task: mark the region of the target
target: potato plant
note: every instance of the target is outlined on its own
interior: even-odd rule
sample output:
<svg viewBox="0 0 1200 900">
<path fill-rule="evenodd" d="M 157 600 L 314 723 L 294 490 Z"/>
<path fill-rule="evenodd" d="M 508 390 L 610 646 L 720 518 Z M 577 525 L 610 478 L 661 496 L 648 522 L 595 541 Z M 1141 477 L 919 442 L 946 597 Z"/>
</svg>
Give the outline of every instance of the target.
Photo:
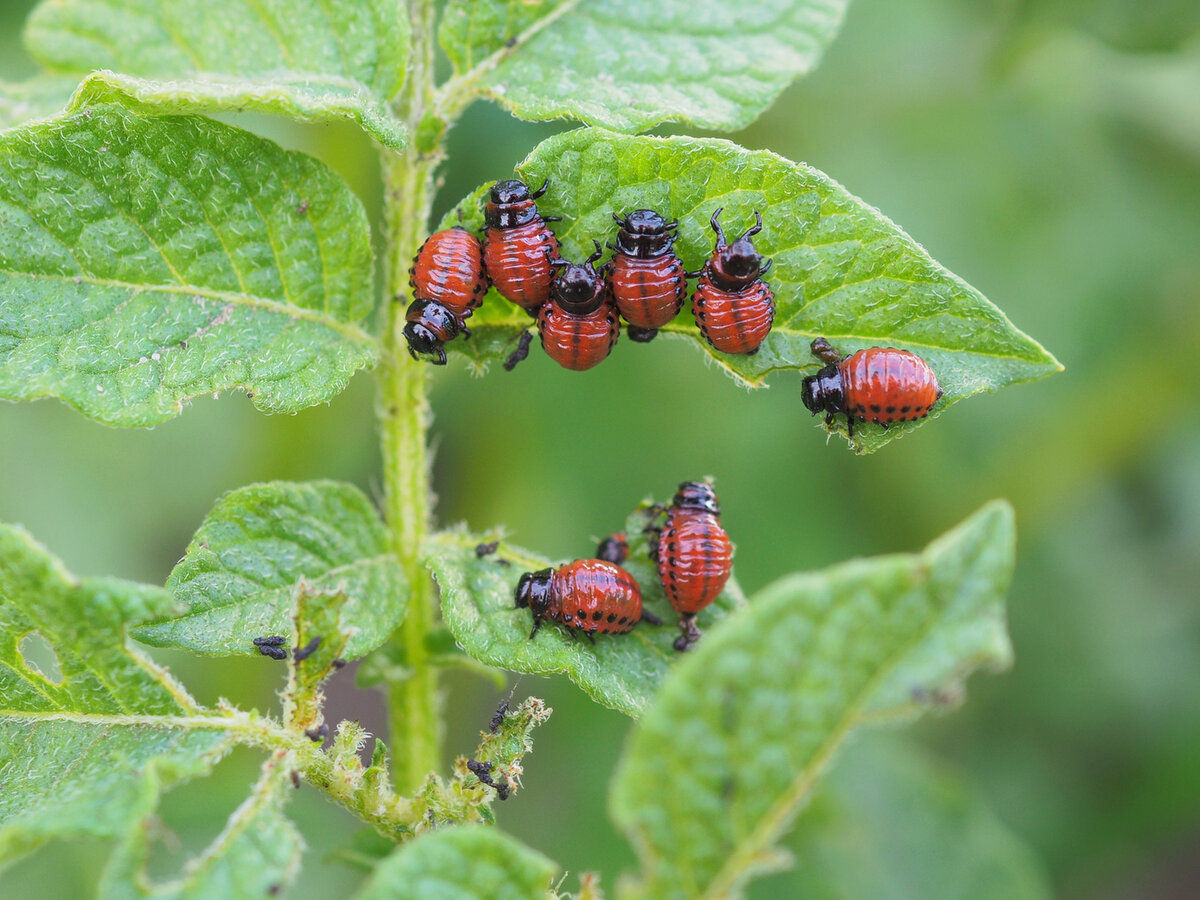
<svg viewBox="0 0 1200 900">
<path fill-rule="evenodd" d="M 534 147 L 512 177 L 551 186 L 541 203 L 568 259 L 581 259 L 612 231 L 611 212 L 650 207 L 679 222 L 677 251 L 694 271 L 713 248 L 708 218 L 721 206 L 727 222 L 766 221 L 756 247 L 774 261 L 775 327 L 757 355 L 728 357 L 704 343 L 685 308 L 658 340 L 685 342 L 748 389 L 764 386 L 778 370 L 817 371 L 810 341 L 823 335 L 847 352 L 872 345 L 912 349 L 932 363 L 945 393 L 928 425 L 962 399 L 1057 372 L 1059 364 L 980 293 L 940 265 L 892 221 L 815 168 L 720 139 L 641 134 L 666 123 L 727 132 L 743 128 L 817 63 L 841 24 L 846 0 L 781 0 L 772 4 L 591 2 L 214 0 L 208 3 L 46 0 L 30 15 L 24 39 L 45 74 L 0 91 L 0 396 L 17 402 L 54 396 L 101 425 L 144 428 L 170 420 L 198 395 L 241 394 L 265 413 L 290 413 L 333 400 L 360 369 L 377 381 L 383 508 L 352 485 L 327 481 L 247 485 L 218 499 L 164 586 L 73 576 L 21 526 L 0 525 L 0 860 L 11 861 L 53 839 L 89 836 L 113 841 L 100 897 L 258 897 L 286 893 L 300 867 L 302 845 L 285 805 L 301 778 L 358 816 L 384 843 L 359 898 L 601 896 L 596 878 L 564 886 L 557 864 L 492 827 L 498 781 L 519 798 L 521 761 L 550 710 L 536 697 L 515 704 L 472 752 L 493 767 L 444 766 L 438 703 L 440 669 L 458 664 L 568 677 L 594 700 L 638 720 L 611 781 L 610 816 L 638 852 L 639 870 L 603 889 L 616 898 L 727 897 L 778 859 L 771 850 L 848 736 L 862 725 L 911 719 L 957 698 L 969 672 L 1010 662 L 1003 601 L 1014 561 L 1014 518 L 1004 501 L 992 502 L 919 553 L 853 561 L 824 571 L 789 573 L 747 599 L 734 579 L 700 618 L 706 637 L 688 654 L 674 652 L 672 624 L 587 643 L 548 627 L 531 642 L 529 612 L 512 607 L 518 575 L 553 561 L 502 540 L 494 555 L 475 552 L 490 537 L 433 521 L 428 462 L 430 365 L 410 358 L 402 335 L 411 259 L 428 232 L 446 135 L 471 102 L 490 98 L 519 118 L 583 123 Z M 148 876 L 152 818 L 164 791 L 207 773 L 240 744 L 262 751 L 261 777 L 218 837 L 171 880 Z M 382 166 L 385 236 L 374 248 L 365 210 L 343 179 L 318 160 L 209 117 L 244 110 L 309 122 L 350 119 L 376 144 Z M 260 654 L 255 637 L 287 652 L 288 684 L 274 713 L 199 704 L 146 646 L 217 656 Z M 322 683 L 337 668 L 362 657 L 399 662 L 378 667 L 392 722 L 387 742 L 324 715 Z M 473 336 L 446 344 L 452 358 L 491 379 L 531 324 L 526 314 L 491 291 L 470 323 Z M 630 563 L 649 607 L 670 616 L 642 535 L 649 501 L 629 514 Z M 857 427 L 848 446 L 866 454 L 927 423 Z M 453 207 L 439 227 L 481 228 L 486 183 Z M 436 77 L 438 44 L 449 74 Z"/>
</svg>

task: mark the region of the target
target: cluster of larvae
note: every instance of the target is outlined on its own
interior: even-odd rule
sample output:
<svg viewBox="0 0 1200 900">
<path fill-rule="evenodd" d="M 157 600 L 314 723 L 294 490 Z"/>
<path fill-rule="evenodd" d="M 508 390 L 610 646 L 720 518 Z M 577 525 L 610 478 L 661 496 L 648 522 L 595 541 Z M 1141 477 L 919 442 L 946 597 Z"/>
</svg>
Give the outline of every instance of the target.
<svg viewBox="0 0 1200 900">
<path fill-rule="evenodd" d="M 637 209 L 623 217 L 613 212 L 618 229 L 612 257 L 598 269 L 594 266 L 603 254 L 599 241 L 593 240 L 595 252 L 580 265 L 560 259 L 558 242 L 550 226 L 558 218 L 541 216 L 536 205 L 549 183 L 532 192 L 521 180 L 496 182 L 486 207 L 483 242 L 460 225 L 432 234 L 421 247 L 409 272 L 414 298 L 407 311 L 404 332 L 412 356 L 424 355 L 437 365 L 447 362 L 443 344 L 470 331 L 465 322 L 480 305 L 489 285 L 534 318 L 546 354 L 570 370 L 588 370 L 607 358 L 618 338 L 622 317 L 631 340 L 648 342 L 677 315 L 686 297 L 688 276 L 699 279 L 692 298 L 692 312 L 700 332 L 715 349 L 728 353 L 755 354 L 770 332 L 775 316 L 774 293 L 762 277 L 772 264 L 755 251 L 751 238 L 762 230 L 762 216 L 736 240 L 728 241 L 718 221 L 722 209 L 715 210 L 710 221 L 716 236 L 715 248 L 699 272 L 688 273 L 674 250 L 676 224 L 650 209 Z M 942 395 L 935 373 L 923 358 L 902 349 L 874 347 L 842 357 L 825 338 L 816 338 L 811 350 L 826 366 L 803 381 L 802 401 L 814 414 L 825 411 L 827 428 L 839 412 L 845 415 L 850 436 L 856 420 L 888 425 L 923 418 Z M 531 336 L 526 331 L 504 367 L 510 370 L 527 356 Z"/>
<path fill-rule="evenodd" d="M 715 210 L 710 221 L 717 238 L 714 250 L 699 272 L 688 273 L 674 250 L 676 224 L 651 209 L 637 209 L 623 217 L 613 212 L 618 229 L 611 260 L 595 268 L 604 251 L 594 238 L 595 252 L 581 264 L 560 258 L 558 242 L 550 226 L 558 218 L 541 216 L 536 205 L 549 183 L 532 192 L 522 181 L 508 180 L 493 185 L 485 212 L 484 237 L 481 241 L 460 225 L 434 234 L 420 248 L 409 274 L 414 298 L 407 311 L 405 333 L 412 356 L 424 355 L 437 365 L 446 363 L 444 343 L 471 332 L 465 322 L 480 304 L 489 284 L 535 319 L 544 351 L 565 368 L 580 371 L 592 368 L 608 356 L 618 339 L 622 317 L 631 340 L 647 343 L 682 309 L 689 276 L 698 279 L 692 300 L 692 313 L 703 336 L 717 351 L 754 355 L 771 330 L 775 311 L 773 292 L 762 277 L 772 265 L 755 251 L 751 238 L 763 229 L 761 214 L 740 238 L 728 242 L 718 220 L 722 209 Z M 528 354 L 528 331 L 504 367 L 510 370 Z"/>
</svg>

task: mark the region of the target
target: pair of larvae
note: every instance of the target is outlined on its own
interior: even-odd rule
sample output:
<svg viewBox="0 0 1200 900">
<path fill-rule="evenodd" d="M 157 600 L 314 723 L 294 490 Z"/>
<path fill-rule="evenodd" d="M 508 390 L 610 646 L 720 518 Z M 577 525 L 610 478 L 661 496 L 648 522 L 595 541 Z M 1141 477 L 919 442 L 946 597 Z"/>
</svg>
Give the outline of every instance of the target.
<svg viewBox="0 0 1200 900">
<path fill-rule="evenodd" d="M 613 213 L 619 228 L 612 260 L 596 271 L 594 264 L 603 253 L 594 239 L 595 253 L 580 265 L 559 258 L 558 242 L 548 224 L 556 219 L 539 215 L 536 202 L 548 185 L 532 193 L 522 181 L 502 181 L 493 186 L 485 214 L 485 236 L 482 245 L 461 226 L 437 233 L 421 247 L 410 273 L 415 299 L 406 314 L 410 354 L 430 354 L 436 364 L 445 363 L 444 343 L 461 333 L 470 334 L 464 322 L 480 304 L 488 283 L 535 318 L 544 350 L 562 366 L 575 370 L 588 370 L 607 357 L 619 336 L 620 316 L 625 318 L 631 340 L 651 341 L 659 329 L 675 317 L 685 300 L 688 276 L 700 279 L 693 297 L 693 315 L 703 335 L 715 349 L 730 353 L 756 353 L 772 327 L 775 311 L 773 293 L 762 277 L 772 265 L 755 251 L 751 238 L 762 230 L 761 214 L 756 213 L 756 224 L 730 243 L 719 225 L 719 208 L 710 221 L 717 238 L 715 250 L 698 273 L 687 273 L 674 249 L 676 222 L 668 222 L 654 210 L 638 209 L 623 218 Z M 510 370 L 528 354 L 528 332 L 505 366 Z"/>
<path fill-rule="evenodd" d="M 698 481 L 681 484 L 659 527 L 648 528 L 651 534 L 650 558 L 655 562 L 665 595 L 679 616 L 680 636 L 673 642 L 676 650 L 685 651 L 701 637 L 695 617 L 722 592 L 731 572 L 732 545 L 719 520 L 720 508 L 712 486 Z M 555 621 L 572 632 L 580 631 L 593 640 L 595 634 L 626 634 L 641 620 L 656 625 L 663 622 L 643 608 L 640 585 L 621 565 L 627 557 L 629 547 L 623 535 L 614 535 L 601 543 L 596 559 L 577 560 L 562 566 L 523 574 L 515 591 L 516 608 L 529 608 L 533 615 L 532 639 L 545 619 Z"/>
</svg>

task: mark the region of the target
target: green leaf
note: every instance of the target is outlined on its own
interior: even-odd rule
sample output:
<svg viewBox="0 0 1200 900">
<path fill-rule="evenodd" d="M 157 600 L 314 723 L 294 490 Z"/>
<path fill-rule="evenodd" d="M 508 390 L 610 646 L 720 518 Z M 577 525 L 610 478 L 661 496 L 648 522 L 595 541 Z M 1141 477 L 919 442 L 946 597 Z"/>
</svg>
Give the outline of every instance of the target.
<svg viewBox="0 0 1200 900">
<path fill-rule="evenodd" d="M 397 150 L 404 145 L 404 129 L 386 105 L 403 83 L 409 43 L 408 16 L 387 0 L 306 0 L 289 3 L 260 3 L 247 0 L 214 0 L 203 5 L 177 0 L 148 4 L 125 0 L 114 0 L 99 7 L 87 0 L 46 0 L 30 15 L 24 39 L 31 55 L 51 71 L 83 74 L 102 69 L 123 74 L 100 73 L 83 86 L 79 103 L 98 82 L 168 109 L 190 112 L 242 109 L 283 114 L 303 120 L 353 119 L 383 145 Z"/>
<path fill-rule="evenodd" d="M 875 737 L 849 745 L 815 795 L 789 843 L 797 859 L 796 870 L 787 877 L 786 893 L 809 900 L 904 900 L 918 896 L 927 900 L 1047 900 L 1054 895 L 1036 856 L 997 818 L 977 793 L 942 763 L 908 742 Z"/>
<path fill-rule="evenodd" d="M 765 151 L 750 151 L 725 141 L 682 137 L 629 137 L 597 129 L 581 129 L 549 138 L 518 167 L 518 175 L 535 186 L 551 178 L 548 194 L 538 204 L 544 213 L 565 217 L 556 228 L 565 258 L 580 259 L 592 251 L 591 239 L 611 240 L 616 231 L 610 214 L 645 207 L 679 220 L 677 248 L 688 270 L 697 270 L 712 251 L 714 237 L 708 221 L 719 206 L 725 208 L 720 222 L 735 235 L 753 223 L 753 211 L 762 211 L 765 230 L 754 239 L 758 250 L 775 261 L 768 278 L 777 298 L 775 326 L 756 356 L 730 355 L 713 350 L 699 335 L 688 302 L 678 318 L 663 329 L 665 336 L 690 340 L 737 381 L 756 388 L 775 370 L 798 369 L 812 374 L 823 365 L 811 354 L 810 343 L 817 335 L 829 338 L 843 353 L 881 344 L 912 350 L 930 361 L 945 392 L 934 417 L 967 396 L 1042 377 L 1062 369 L 1058 362 L 978 292 L 931 259 L 922 247 L 884 216 L 820 172 Z M 481 362 L 505 357 L 530 321 L 526 313 L 493 292 L 471 320 L 472 338 L 449 343 L 446 348 Z M 859 451 L 871 451 L 922 423 L 897 423 L 887 431 L 871 425 L 857 429 L 852 443 Z M 456 224 L 461 210 L 466 227 L 482 228 L 482 209 L 489 186 L 485 184 L 446 216 L 445 225 Z M 807 413 L 796 396 L 797 414 Z"/>
<path fill-rule="evenodd" d="M 683 121 L 699 127 L 738 130 L 752 122 L 796 78 L 813 69 L 839 28 L 847 0 L 801 0 L 735 5 L 719 0 L 662 0 L 653 4 L 614 0 L 587 3 L 571 0 L 513 3 L 502 0 L 450 0 L 438 36 L 457 74 L 446 86 L 444 104 L 452 109 L 479 95 L 494 99 L 521 119 L 542 120 L 570 117 L 627 132 L 642 131 L 666 121 Z"/>
<path fill-rule="evenodd" d="M 144 871 L 150 852 L 148 837 L 155 831 L 153 821 L 149 819 L 132 829 L 128 838 L 111 859 L 100 887 L 100 900 L 140 900 L 145 897 L 160 900 L 255 900 L 274 895 L 293 880 L 300 866 L 303 841 L 295 826 L 283 815 L 283 808 L 291 791 L 288 768 L 271 759 L 265 764 L 262 777 L 250 796 L 230 817 L 224 829 L 199 857 L 190 860 L 179 877 L 163 883 L 152 883 Z"/>
<path fill-rule="evenodd" d="M 374 361 L 375 342 L 361 325 L 373 307 L 373 275 L 367 220 L 361 204 L 341 179 L 321 163 L 234 128 L 198 117 L 142 117 L 117 104 L 84 109 L 59 119 L 0 134 L 0 398 L 24 400 L 56 395 L 92 418 L 114 425 L 151 425 L 174 417 L 190 397 L 230 389 L 246 390 L 264 412 L 293 412 L 336 396 L 356 370 Z"/>
<path fill-rule="evenodd" d="M 289 681 L 283 697 L 283 719 L 286 726 L 297 732 L 319 727 L 323 721 L 324 695 L 320 686 L 347 655 L 346 649 L 350 631 L 358 631 L 352 626 L 348 629 L 346 611 L 348 596 L 344 590 L 314 588 L 300 581 L 293 592 L 292 635 L 294 651 L 289 658 Z"/>
<path fill-rule="evenodd" d="M 920 553 L 853 561 L 822 572 L 788 576 L 755 594 L 745 611 L 708 635 L 664 683 L 656 700 L 631 735 L 611 793 L 611 814 L 636 847 L 642 866 L 641 880 L 626 896 L 722 898 L 737 888 L 751 872 L 772 866 L 771 844 L 811 793 L 814 783 L 851 730 L 866 720 L 911 715 L 959 694 L 962 680 L 977 666 L 1004 667 L 1012 655 L 1004 625 L 1003 598 L 1012 573 L 1015 538 L 1011 507 L 995 501 Z M 687 753 L 663 752 L 668 747 L 687 748 Z"/>
<path fill-rule="evenodd" d="M 163 614 L 172 607 L 165 591 L 110 579 L 75 579 L 20 527 L 0 526 L 0 703 L 0 865 L 52 838 L 70 836 L 119 837 L 154 809 L 160 792 L 172 784 L 209 771 L 231 744 L 227 730 L 218 719 L 199 720 L 200 709 L 182 687 L 125 641 L 125 624 Z M 53 665 L 27 661 L 35 643 L 53 657 Z"/>
<path fill-rule="evenodd" d="M 0 80 L 0 131 L 35 120 L 49 117 L 65 109 L 77 85 L 76 78 L 51 75 L 41 75 L 17 84 Z"/>
<path fill-rule="evenodd" d="M 554 896 L 549 889 L 558 868 L 542 855 L 500 832 L 484 826 L 465 826 L 429 833 L 395 851 L 378 866 L 374 875 L 354 898 L 360 900 L 423 900 L 436 897 L 440 900 L 547 900 Z"/>
<path fill-rule="evenodd" d="M 519 672 L 538 674 L 564 673 L 597 702 L 635 717 L 641 714 L 681 654 L 673 648 L 678 618 L 665 598 L 655 567 L 650 563 L 642 530 L 648 521 L 643 506 L 628 518 L 625 529 L 630 538 L 630 556 L 624 565 L 642 589 L 644 607 L 664 620 L 662 627 L 642 622 L 626 635 L 597 635 L 594 646 L 584 638 L 573 638 L 548 622 L 531 641 L 531 611 L 514 607 L 514 590 L 522 573 L 554 565 L 550 561 L 502 542 L 496 554 L 478 558 L 474 549 L 481 539 L 460 530 L 441 532 L 430 541 L 425 558 L 440 586 L 443 616 L 456 641 L 468 655 L 487 664 Z M 719 597 L 697 617 L 702 631 L 746 602 L 734 576 Z"/>
<path fill-rule="evenodd" d="M 336 636 L 346 636 L 345 658 L 358 658 L 381 644 L 401 621 L 408 604 L 408 588 L 402 571 L 391 551 L 387 530 L 369 500 L 353 485 L 322 481 L 306 483 L 273 482 L 240 488 L 223 496 L 198 529 L 184 557 L 168 578 L 167 587 L 186 612 L 136 629 L 135 637 L 151 645 L 178 647 L 206 654 L 257 654 L 252 637 L 293 634 L 293 598 L 297 591 L 310 596 L 322 593 L 344 595 L 345 602 L 327 639 L 333 644 Z M 301 636 L 307 644 L 307 617 Z"/>
</svg>

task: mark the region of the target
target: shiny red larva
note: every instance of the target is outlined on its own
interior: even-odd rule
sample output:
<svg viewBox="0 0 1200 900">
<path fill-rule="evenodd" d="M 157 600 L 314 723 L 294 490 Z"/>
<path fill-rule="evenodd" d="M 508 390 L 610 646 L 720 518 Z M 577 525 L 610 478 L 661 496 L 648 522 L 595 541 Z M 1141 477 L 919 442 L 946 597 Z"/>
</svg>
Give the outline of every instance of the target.
<svg viewBox="0 0 1200 900">
<path fill-rule="evenodd" d="M 892 348 L 868 348 L 843 358 L 823 337 L 812 341 L 812 352 L 828 364 L 815 375 L 804 378 L 802 386 L 802 401 L 813 413 L 826 412 L 826 426 L 832 425 L 836 413 L 846 413 L 850 436 L 856 419 L 881 424 L 885 429 L 893 422 L 912 421 L 926 417 L 943 393 L 933 370 L 923 358 L 908 351 Z"/>
<path fill-rule="evenodd" d="M 680 615 L 681 636 L 673 643 L 677 650 L 686 650 L 701 637 L 695 622 L 696 614 L 709 605 L 722 591 L 731 573 L 732 545 L 718 518 L 720 510 L 715 493 L 710 485 L 698 482 L 682 483 L 667 512 L 666 522 L 652 545 L 661 583 L 668 600 Z"/>
<path fill-rule="evenodd" d="M 550 357 L 566 368 L 577 371 L 587 370 L 600 363 L 609 355 L 619 336 L 619 320 L 615 308 L 609 300 L 605 281 L 592 266 L 602 253 L 597 242 L 595 252 L 584 264 L 574 265 L 562 260 L 553 260 L 554 267 L 561 268 L 551 284 L 551 300 L 539 310 L 537 326 L 543 348 Z"/>
<path fill-rule="evenodd" d="M 631 340 L 647 343 L 656 336 L 659 328 L 671 321 L 680 310 L 686 296 L 686 274 L 682 262 L 673 249 L 677 222 L 668 222 L 654 210 L 638 209 L 630 213 L 623 219 L 614 212 L 613 217 L 619 227 L 613 258 L 607 266 L 606 276 L 612 297 L 621 315 L 628 322 L 627 332 Z"/>
<path fill-rule="evenodd" d="M 717 208 L 711 219 L 711 225 L 717 236 L 715 248 L 699 275 L 699 281 L 693 296 L 693 314 L 697 325 L 708 342 L 720 352 L 752 355 L 757 352 L 771 330 L 775 313 L 774 294 L 762 277 L 770 269 L 772 261 L 765 259 L 755 251 L 751 238 L 762 230 L 762 216 L 756 211 L 756 223 L 732 243 L 728 243 L 718 221 L 722 208 Z"/>
<path fill-rule="evenodd" d="M 430 234 L 419 250 L 410 269 L 410 283 L 415 298 L 438 302 L 465 318 L 479 306 L 488 286 L 481 241 L 461 225 Z"/>
<path fill-rule="evenodd" d="M 550 260 L 558 256 L 558 243 L 548 224 L 558 218 L 540 216 L 536 202 L 547 190 L 548 180 L 536 191 L 532 191 L 520 180 L 499 181 L 492 187 L 485 211 L 484 261 L 489 278 L 500 294 L 523 308 L 530 316 L 536 316 L 540 308 L 548 299 L 552 274 Z"/>
<path fill-rule="evenodd" d="M 531 608 L 534 622 L 530 637 L 534 637 L 545 618 L 557 622 L 572 630 L 580 630 L 590 637 L 597 633 L 623 634 L 628 632 L 643 618 L 642 599 L 639 585 L 629 573 L 613 563 L 596 559 L 585 559 L 572 562 L 554 569 L 548 568 L 522 575 L 515 592 L 516 608 Z"/>
<path fill-rule="evenodd" d="M 469 334 L 465 321 L 481 303 L 488 284 L 483 262 L 482 246 L 477 238 L 460 225 L 432 234 L 420 248 L 410 269 L 410 281 L 414 299 L 406 312 L 405 334 L 411 355 L 416 359 L 418 353 L 432 354 L 434 364 L 445 364 L 446 358 L 442 345 L 460 333 Z"/>
</svg>

